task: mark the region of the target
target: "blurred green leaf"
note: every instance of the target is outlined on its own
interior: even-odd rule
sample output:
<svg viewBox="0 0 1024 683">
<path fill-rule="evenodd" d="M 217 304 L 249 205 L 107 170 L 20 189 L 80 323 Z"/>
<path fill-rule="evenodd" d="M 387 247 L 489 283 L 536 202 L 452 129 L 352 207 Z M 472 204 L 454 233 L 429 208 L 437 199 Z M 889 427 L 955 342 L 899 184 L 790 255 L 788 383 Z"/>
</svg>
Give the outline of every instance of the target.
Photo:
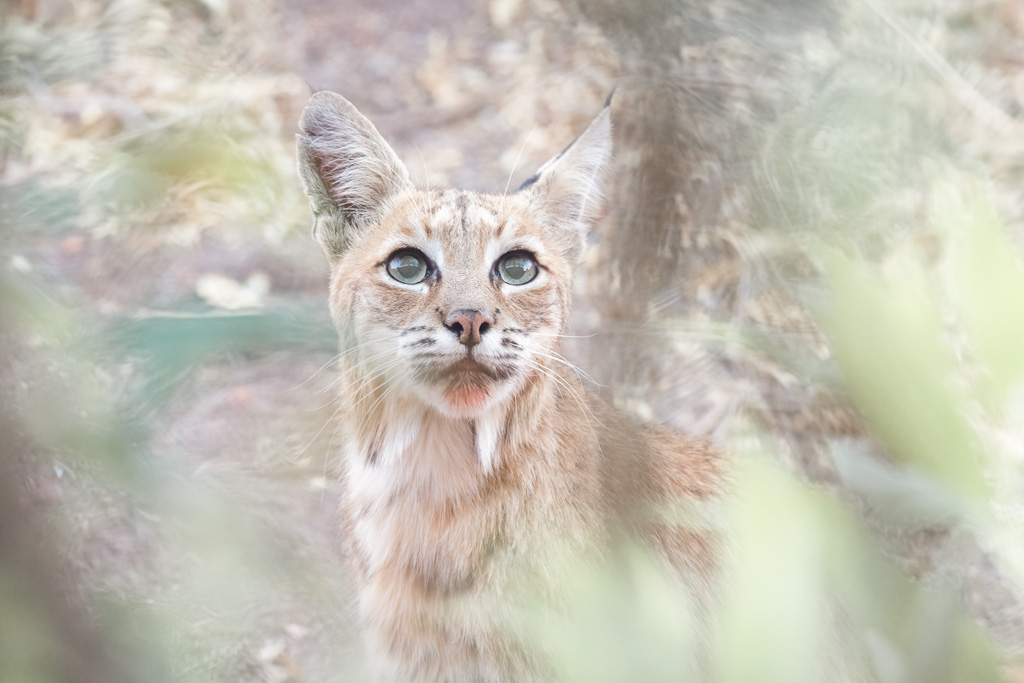
<svg viewBox="0 0 1024 683">
<path fill-rule="evenodd" d="M 280 201 L 279 173 L 259 153 L 261 146 L 240 128 L 240 122 L 200 119 L 168 125 L 127 138 L 105 165 L 107 169 L 99 184 L 99 193 L 116 206 L 128 209 L 141 208 L 162 200 L 173 186 L 187 187 L 191 191 L 209 194 L 220 192 L 230 196 L 247 196 L 264 203 Z"/>
<path fill-rule="evenodd" d="M 896 458 L 922 468 L 952 490 L 976 502 L 987 493 L 976 436 L 967 420 L 967 401 L 955 386 L 950 354 L 942 339 L 937 313 L 925 287 L 923 275 L 912 267 L 883 279 L 877 271 L 841 257 L 833 257 L 827 266 L 833 296 L 830 309 L 822 316 L 849 392 L 874 432 Z"/>
<path fill-rule="evenodd" d="M 882 554 L 877 541 L 853 513 L 831 498 L 748 453 L 740 465 L 730 539 L 732 550 L 725 579 L 728 589 L 714 635 L 713 653 L 716 681 L 777 681 L 781 682 L 879 680 L 885 683 L 925 683 L 998 680 L 995 655 L 989 641 L 972 626 L 954 586 L 925 587 L 913 582 Z"/>
<path fill-rule="evenodd" d="M 28 577 L 15 575 L 10 566 L 0 566 L 0 608 L 3 612 L 4 627 L 0 628 L 0 680 L 30 683 L 56 681 L 54 661 L 59 659 L 59 635 L 54 623 L 48 623 L 47 617 L 38 606 L 45 603 L 34 592 L 36 587 Z"/>
<path fill-rule="evenodd" d="M 528 617 L 528 624 L 538 647 L 550 654 L 565 683 L 618 683 L 629 680 L 670 683 L 693 679 L 696 673 L 696 628 L 692 602 L 679 584 L 647 551 L 631 544 L 618 549 L 610 563 L 585 563 L 576 558 L 561 557 L 564 586 L 561 609 L 556 613 L 542 607 Z"/>
<path fill-rule="evenodd" d="M 820 517 L 814 513 L 813 494 L 798 485 L 783 473 L 756 462 L 744 462 L 737 481 L 738 504 L 734 507 L 730 541 L 733 551 L 724 581 L 729 588 L 713 641 L 713 652 L 716 680 L 722 683 L 757 681 L 764 683 L 795 683 L 815 681 L 824 644 L 823 627 L 825 622 L 823 554 L 827 531 Z"/>
<path fill-rule="evenodd" d="M 949 261 L 949 293 L 963 320 L 971 343 L 986 371 L 981 396 L 989 406 L 997 406 L 1005 400 L 1008 391 L 1024 377 L 1024 265 L 1019 248 L 1006 232 L 987 192 L 977 184 L 965 181 L 957 186 L 949 182 L 939 184 L 933 192 L 935 218 L 950 236 Z"/>
<path fill-rule="evenodd" d="M 0 272 L 0 304 L 2 304 L 6 324 L 26 335 L 32 335 L 51 344 L 69 344 L 75 334 L 67 311 L 49 296 L 32 278 L 19 274 Z"/>
</svg>

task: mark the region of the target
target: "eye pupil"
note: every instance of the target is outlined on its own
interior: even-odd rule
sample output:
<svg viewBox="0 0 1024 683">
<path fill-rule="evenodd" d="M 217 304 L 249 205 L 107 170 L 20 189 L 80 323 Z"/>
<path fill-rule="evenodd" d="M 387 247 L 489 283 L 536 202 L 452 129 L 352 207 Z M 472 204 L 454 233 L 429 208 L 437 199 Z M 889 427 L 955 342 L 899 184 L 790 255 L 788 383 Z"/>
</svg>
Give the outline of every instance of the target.
<svg viewBox="0 0 1024 683">
<path fill-rule="evenodd" d="M 394 279 L 406 284 L 416 284 L 422 281 L 425 277 L 427 273 L 426 259 L 418 254 L 406 252 L 392 256 L 388 265 L 388 271 Z"/>
<path fill-rule="evenodd" d="M 399 264 L 396 269 L 403 277 L 408 278 L 415 277 L 419 269 L 419 262 L 415 258 L 408 256 L 399 258 Z"/>
<path fill-rule="evenodd" d="M 534 279 L 536 272 L 536 263 L 531 256 L 524 254 L 512 254 L 504 258 L 500 263 L 498 269 L 498 273 L 502 280 L 508 284 L 519 285 L 526 284 Z"/>
</svg>

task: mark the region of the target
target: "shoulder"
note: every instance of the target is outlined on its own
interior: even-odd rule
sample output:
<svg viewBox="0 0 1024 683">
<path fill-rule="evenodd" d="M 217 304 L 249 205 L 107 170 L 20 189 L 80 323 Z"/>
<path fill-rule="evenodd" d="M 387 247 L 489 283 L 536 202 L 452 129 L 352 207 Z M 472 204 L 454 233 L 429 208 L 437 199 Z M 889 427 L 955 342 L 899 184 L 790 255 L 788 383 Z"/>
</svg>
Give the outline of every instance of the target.
<svg viewBox="0 0 1024 683">
<path fill-rule="evenodd" d="M 676 433 L 660 426 L 649 426 L 644 429 L 650 460 L 649 472 L 646 485 L 651 495 L 670 497 L 679 496 L 704 500 L 715 498 L 722 494 L 726 484 L 724 454 L 707 440 Z"/>
<path fill-rule="evenodd" d="M 638 499 L 659 500 L 681 498 L 707 500 L 715 498 L 722 494 L 726 486 L 726 464 L 723 452 L 707 440 L 683 434 L 659 425 L 640 422 L 592 396 L 591 404 L 601 423 L 599 439 L 600 454 L 609 492 L 626 505 L 634 504 Z"/>
</svg>

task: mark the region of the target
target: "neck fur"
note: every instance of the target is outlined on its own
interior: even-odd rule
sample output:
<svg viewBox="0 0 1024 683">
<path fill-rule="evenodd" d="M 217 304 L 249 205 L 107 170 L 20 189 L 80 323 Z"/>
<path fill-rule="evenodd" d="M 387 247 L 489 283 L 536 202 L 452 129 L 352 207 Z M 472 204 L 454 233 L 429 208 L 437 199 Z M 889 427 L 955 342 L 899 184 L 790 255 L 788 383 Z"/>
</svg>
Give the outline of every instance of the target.
<svg viewBox="0 0 1024 683">
<path fill-rule="evenodd" d="M 417 397 L 389 392 L 384 382 L 368 381 L 351 370 L 345 373 L 346 378 L 341 417 L 349 440 L 347 447 L 361 471 L 377 470 L 391 482 L 390 489 L 401 488 L 417 496 L 449 499 L 474 492 L 487 479 L 507 464 L 509 455 L 534 431 L 544 412 L 549 398 L 548 381 L 543 375 L 531 377 L 522 391 L 481 415 L 473 418 L 450 418 L 425 405 Z"/>
</svg>

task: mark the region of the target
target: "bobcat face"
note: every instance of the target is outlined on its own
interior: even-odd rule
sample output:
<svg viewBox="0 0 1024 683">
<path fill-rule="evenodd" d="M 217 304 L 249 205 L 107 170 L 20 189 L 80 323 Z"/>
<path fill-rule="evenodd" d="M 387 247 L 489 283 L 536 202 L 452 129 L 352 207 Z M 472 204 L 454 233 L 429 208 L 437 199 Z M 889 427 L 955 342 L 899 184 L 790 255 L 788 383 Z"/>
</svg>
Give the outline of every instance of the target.
<svg viewBox="0 0 1024 683">
<path fill-rule="evenodd" d="M 299 136 L 299 166 L 315 217 L 314 232 L 332 263 L 332 312 L 351 365 L 357 365 L 369 382 L 378 382 L 398 398 L 407 393 L 449 417 L 475 417 L 514 397 L 534 374 L 550 374 L 547 367 L 560 359 L 555 351 L 569 312 L 572 276 L 582 254 L 588 214 L 597 203 L 598 174 L 610 151 L 610 123 L 606 109 L 573 145 L 542 168 L 525 189 L 502 197 L 457 191 L 418 191 L 408 181 L 408 172 L 370 123 L 341 96 L 320 92 L 310 101 L 301 124 L 305 136 Z"/>
<path fill-rule="evenodd" d="M 352 344 L 371 350 L 373 367 L 396 385 L 395 391 L 411 392 L 449 416 L 472 416 L 515 395 L 532 372 L 541 372 L 553 353 L 567 316 L 573 266 L 548 238 L 524 196 L 492 197 L 454 191 L 426 193 L 412 191 L 382 221 L 362 235 L 333 270 L 335 315 L 350 332 Z"/>
</svg>

